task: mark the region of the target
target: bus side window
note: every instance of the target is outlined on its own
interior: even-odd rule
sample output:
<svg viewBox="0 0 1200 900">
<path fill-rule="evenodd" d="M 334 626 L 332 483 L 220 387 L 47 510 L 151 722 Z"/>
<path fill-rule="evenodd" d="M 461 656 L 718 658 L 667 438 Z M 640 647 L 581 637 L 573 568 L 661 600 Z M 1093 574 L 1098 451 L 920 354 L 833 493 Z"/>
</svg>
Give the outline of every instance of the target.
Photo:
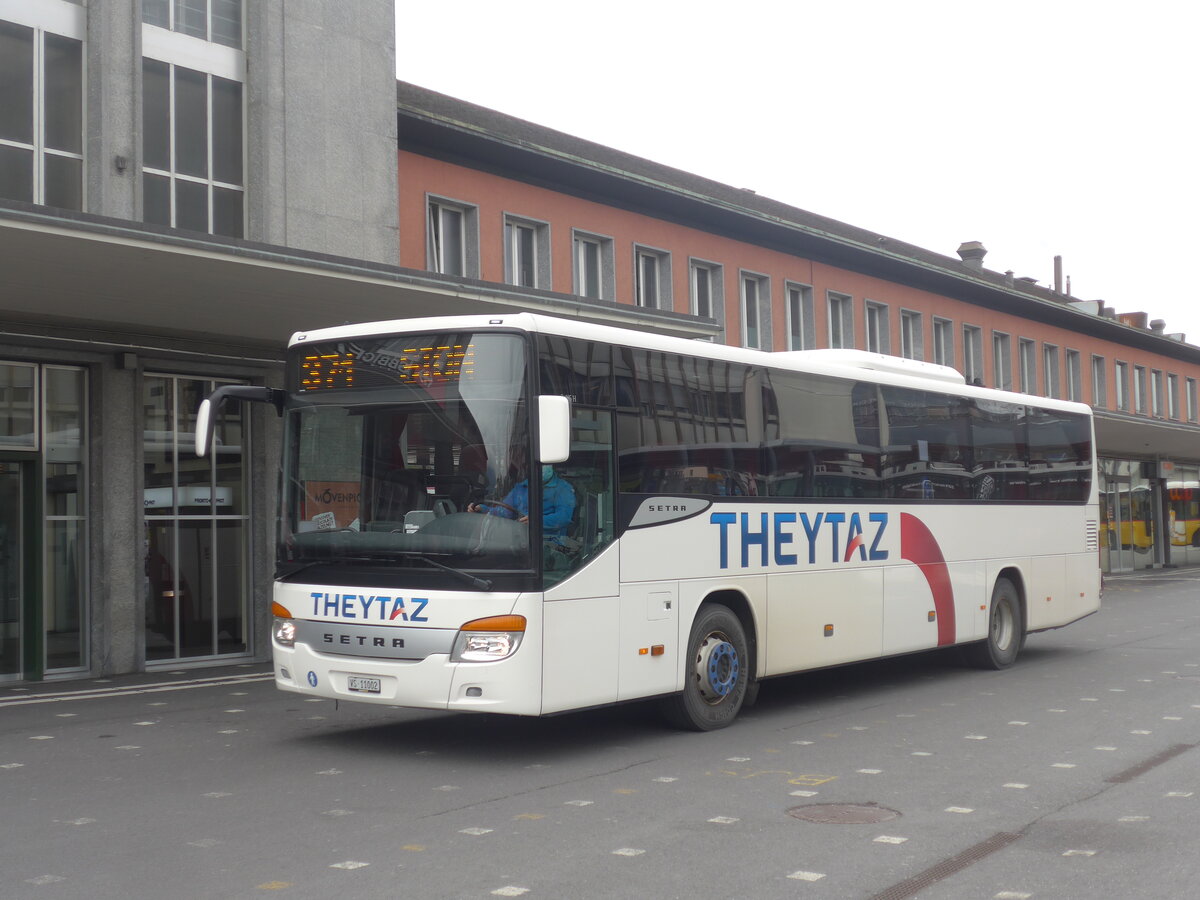
<svg viewBox="0 0 1200 900">
<path fill-rule="evenodd" d="M 543 581 L 546 588 L 562 580 L 610 544 L 614 538 L 613 443 L 613 415 L 610 411 L 574 405 L 572 409 L 571 452 L 568 459 L 555 467 L 557 475 L 570 485 L 575 495 L 575 506 L 565 539 L 549 541 L 544 549 Z"/>
</svg>

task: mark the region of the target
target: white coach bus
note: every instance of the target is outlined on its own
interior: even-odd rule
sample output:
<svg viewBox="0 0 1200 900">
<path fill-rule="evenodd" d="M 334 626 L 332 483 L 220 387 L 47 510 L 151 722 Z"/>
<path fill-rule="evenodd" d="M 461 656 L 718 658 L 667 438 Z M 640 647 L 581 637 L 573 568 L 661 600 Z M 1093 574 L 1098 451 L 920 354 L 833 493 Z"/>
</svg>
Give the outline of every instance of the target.
<svg viewBox="0 0 1200 900">
<path fill-rule="evenodd" d="M 526 314 L 401 320 L 299 333 L 289 343 L 286 388 L 222 387 L 201 408 L 196 451 L 203 455 L 221 402 L 230 398 L 272 401 L 284 417 L 281 514 L 273 611 L 274 674 L 278 688 L 306 695 L 429 709 L 542 715 L 657 697 L 670 721 L 703 731 L 728 725 L 766 677 L 955 645 L 972 664 L 999 669 L 1012 665 L 1028 633 L 1064 626 L 1099 609 L 1098 504 L 1092 421 L 1085 405 L 968 386 L 954 369 L 857 351 L 762 352 Z"/>
</svg>

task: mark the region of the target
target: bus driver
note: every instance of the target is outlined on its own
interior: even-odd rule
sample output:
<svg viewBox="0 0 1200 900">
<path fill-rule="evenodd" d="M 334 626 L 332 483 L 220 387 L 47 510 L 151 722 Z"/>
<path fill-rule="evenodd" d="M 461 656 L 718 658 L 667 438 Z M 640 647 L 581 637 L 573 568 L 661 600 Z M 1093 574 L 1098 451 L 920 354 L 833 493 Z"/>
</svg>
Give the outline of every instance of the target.
<svg viewBox="0 0 1200 900">
<path fill-rule="evenodd" d="M 570 484 L 558 476 L 551 464 L 541 466 L 543 490 L 543 536 L 545 540 L 557 542 L 566 537 L 573 515 L 576 502 L 574 490 Z M 528 479 L 523 479 L 515 484 L 506 496 L 498 502 L 485 500 L 468 505 L 468 511 L 496 515 L 527 523 L 529 518 L 529 488 Z"/>
</svg>

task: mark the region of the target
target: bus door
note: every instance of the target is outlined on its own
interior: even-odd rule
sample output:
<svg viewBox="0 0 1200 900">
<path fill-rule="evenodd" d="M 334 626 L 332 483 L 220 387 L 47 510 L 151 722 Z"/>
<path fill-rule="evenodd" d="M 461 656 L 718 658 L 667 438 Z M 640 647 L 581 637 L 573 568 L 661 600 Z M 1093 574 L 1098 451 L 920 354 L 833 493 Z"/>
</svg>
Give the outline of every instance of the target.
<svg viewBox="0 0 1200 900">
<path fill-rule="evenodd" d="M 574 513 L 565 538 L 547 539 L 543 546 L 544 620 L 543 712 L 613 702 L 617 700 L 619 559 L 612 545 L 615 535 L 615 508 L 613 434 L 613 411 L 573 404 L 570 455 L 567 460 L 554 466 L 557 477 L 570 485 L 575 495 Z"/>
</svg>

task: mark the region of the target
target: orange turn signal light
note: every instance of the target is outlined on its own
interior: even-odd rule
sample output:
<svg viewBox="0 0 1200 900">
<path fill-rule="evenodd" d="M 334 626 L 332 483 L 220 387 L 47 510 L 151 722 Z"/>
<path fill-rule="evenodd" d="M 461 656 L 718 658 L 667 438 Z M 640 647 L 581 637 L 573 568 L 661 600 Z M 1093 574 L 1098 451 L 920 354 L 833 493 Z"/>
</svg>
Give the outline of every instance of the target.
<svg viewBox="0 0 1200 900">
<path fill-rule="evenodd" d="M 280 618 L 294 618 L 288 609 L 277 602 L 273 601 L 271 603 L 271 611 L 274 616 Z"/>
<path fill-rule="evenodd" d="M 501 615 L 472 620 L 462 625 L 460 630 L 470 632 L 524 632 L 526 628 L 526 617 L 519 615 Z"/>
</svg>

